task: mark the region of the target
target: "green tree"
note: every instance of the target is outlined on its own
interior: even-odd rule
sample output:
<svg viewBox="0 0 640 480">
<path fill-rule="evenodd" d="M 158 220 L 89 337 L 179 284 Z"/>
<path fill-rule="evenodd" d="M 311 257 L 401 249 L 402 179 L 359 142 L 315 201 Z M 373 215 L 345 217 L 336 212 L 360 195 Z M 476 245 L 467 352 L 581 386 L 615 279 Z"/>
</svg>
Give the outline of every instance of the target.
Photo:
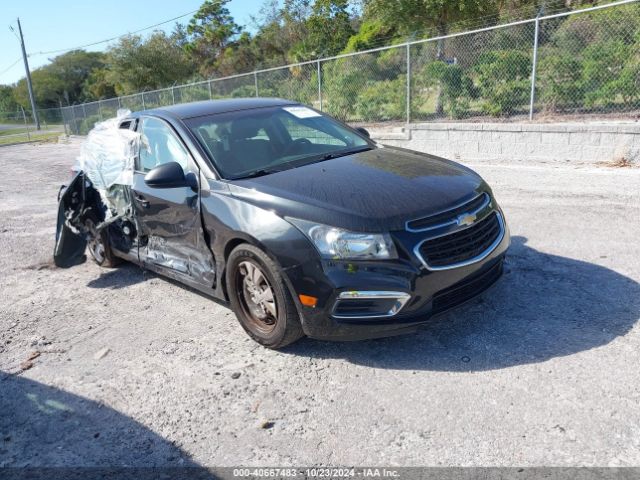
<svg viewBox="0 0 640 480">
<path fill-rule="evenodd" d="M 156 31 L 145 39 L 138 35 L 130 35 L 122 38 L 109 50 L 108 65 L 108 70 L 104 78 L 105 83 L 114 85 L 115 91 L 118 95 L 124 95 L 139 92 L 146 89 L 156 89 L 169 86 L 177 82 L 185 82 L 194 74 L 195 70 L 193 63 L 188 57 L 175 39 L 161 31 Z"/>
<path fill-rule="evenodd" d="M 241 32 L 241 27 L 237 25 L 226 6 L 229 0 L 206 0 L 190 21 L 187 27 L 188 42 L 185 46 L 186 50 L 200 67 L 201 75 L 210 76 L 215 70 L 217 62 L 226 49 Z"/>
<path fill-rule="evenodd" d="M 3 113 L 12 112 L 16 112 L 17 108 L 19 107 L 14 97 L 13 92 L 13 87 L 6 85 L 0 85 L 0 112 Z"/>
<path fill-rule="evenodd" d="M 365 17 L 376 19 L 384 24 L 392 25 L 398 34 L 412 36 L 427 29 L 432 29 L 440 37 L 448 35 L 451 24 L 460 22 L 464 26 L 464 22 L 480 16 L 497 15 L 499 10 L 500 0 L 398 0 L 393 2 L 385 0 L 369 0 L 365 7 Z M 445 40 L 441 38 L 437 41 L 436 61 L 444 61 L 446 56 Z M 436 112 L 440 114 L 444 113 L 443 98 L 439 92 L 437 99 Z"/>
<path fill-rule="evenodd" d="M 416 80 L 417 86 L 429 89 L 436 87 L 440 93 L 444 112 L 451 118 L 461 118 L 468 111 L 469 105 L 469 100 L 475 96 L 475 90 L 471 79 L 466 75 L 464 70 L 458 65 L 452 65 L 439 61 L 427 63 L 422 72 L 419 72 Z"/>
<path fill-rule="evenodd" d="M 248 72 L 256 68 L 259 61 L 259 57 L 256 51 L 255 45 L 249 33 L 243 31 L 237 40 L 227 46 L 219 55 L 215 66 L 216 74 L 222 76 L 227 76 L 239 73 Z"/>
<path fill-rule="evenodd" d="M 260 13 L 260 18 L 253 19 L 258 23 L 258 31 L 253 40 L 260 59 L 260 66 L 267 67 L 285 64 L 303 60 L 305 49 L 301 47 L 307 39 L 307 29 L 306 20 L 311 12 L 309 0 L 285 0 L 282 6 L 277 0 L 268 0 Z"/>
<path fill-rule="evenodd" d="M 348 10 L 349 0 L 316 0 L 312 7 L 310 16 L 305 21 L 307 32 L 307 36 L 304 43 L 304 52 L 305 59 L 335 55 L 345 48 L 350 37 L 355 33 L 351 24 L 351 18 Z"/>
<path fill-rule="evenodd" d="M 87 99 L 84 94 L 83 89 L 86 80 L 94 70 L 104 68 L 106 57 L 104 53 L 100 52 L 89 52 L 82 50 L 74 50 L 56 57 L 52 63 L 45 67 L 50 74 L 59 78 L 65 84 L 65 97 L 68 97 L 71 102 L 75 101 L 79 101 Z"/>
<path fill-rule="evenodd" d="M 582 79 L 582 63 L 579 59 L 567 52 L 558 51 L 554 49 L 545 53 L 540 60 L 538 68 L 538 88 L 541 92 L 540 98 L 546 110 L 555 111 L 563 107 L 581 105 L 584 99 L 584 87 Z"/>
<path fill-rule="evenodd" d="M 36 103 L 39 108 L 48 108 L 58 106 L 60 101 L 64 101 L 64 94 L 69 91 L 67 86 L 60 77 L 53 75 L 47 67 L 43 67 L 32 71 L 31 75 L 35 99 Z M 14 90 L 14 97 L 21 106 L 26 109 L 31 110 L 31 106 L 29 98 L 26 81 L 23 77 L 17 84 Z M 68 102 L 73 104 L 74 100 L 70 97 Z"/>
<path fill-rule="evenodd" d="M 117 95 L 113 81 L 109 76 L 109 71 L 105 68 L 95 68 L 85 80 L 83 89 L 85 97 L 96 100 L 101 99 L 111 98 Z"/>
<path fill-rule="evenodd" d="M 594 106 L 600 102 L 606 103 L 615 99 L 610 96 L 612 92 L 611 86 L 607 87 L 608 84 L 618 79 L 624 69 L 626 63 L 630 56 L 630 47 L 620 40 L 610 40 L 608 41 L 598 42 L 588 46 L 584 51 L 582 60 L 583 72 L 584 89 L 586 93 L 586 102 L 587 106 Z"/>
<path fill-rule="evenodd" d="M 85 83 L 93 71 L 105 67 L 106 55 L 100 52 L 87 52 L 83 50 L 74 50 L 54 58 L 51 63 L 32 72 L 32 78 L 36 102 L 39 108 L 58 107 L 60 100 L 67 105 L 94 99 L 91 94 L 85 90 Z M 25 108 L 30 108 L 26 79 L 21 79 L 15 87 L 14 98 Z"/>
<path fill-rule="evenodd" d="M 359 31 L 350 37 L 345 48 L 345 52 L 354 52 L 373 48 L 382 44 L 387 43 L 394 37 L 396 31 L 394 27 L 383 22 L 377 19 L 368 19 L 361 23 Z"/>
<path fill-rule="evenodd" d="M 475 68 L 480 92 L 484 101 L 483 107 L 486 112 L 495 116 L 506 116 L 516 112 L 526 104 L 529 97 L 530 87 L 531 57 L 527 54 L 518 50 L 506 50 L 504 51 L 492 51 L 482 54 Z"/>
<path fill-rule="evenodd" d="M 363 121 L 379 121 L 400 120 L 406 117 L 406 90 L 404 87 L 406 84 L 406 75 L 401 75 L 397 78 L 392 80 L 372 81 L 368 82 L 359 89 L 355 104 L 356 119 Z"/>
<path fill-rule="evenodd" d="M 438 36 L 448 35 L 451 24 L 471 20 L 479 16 L 497 15 L 501 1 L 497 0 L 399 0 L 395 1 L 381 0 L 369 0 L 365 7 L 365 17 L 376 19 L 385 24 L 394 26 L 397 32 L 402 35 L 411 35 L 417 32 L 422 32 L 426 29 L 434 29 Z M 442 60 L 445 54 L 443 41 L 440 41 L 436 59 Z"/>
</svg>

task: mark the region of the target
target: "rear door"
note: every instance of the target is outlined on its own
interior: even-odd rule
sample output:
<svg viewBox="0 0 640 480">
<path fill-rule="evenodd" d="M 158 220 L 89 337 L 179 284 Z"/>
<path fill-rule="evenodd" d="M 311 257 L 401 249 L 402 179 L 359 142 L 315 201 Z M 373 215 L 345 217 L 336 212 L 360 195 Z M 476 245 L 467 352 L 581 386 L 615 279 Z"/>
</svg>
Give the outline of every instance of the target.
<svg viewBox="0 0 640 480">
<path fill-rule="evenodd" d="M 199 168 L 179 136 L 168 123 L 158 117 L 144 116 L 138 123 L 137 130 L 141 133 L 140 148 L 136 161 L 132 192 L 137 221 L 139 244 L 138 254 L 141 261 L 169 276 L 183 281 L 211 288 L 215 281 L 215 275 L 213 258 L 204 236 L 200 208 L 199 188 L 184 187 L 159 189 L 147 186 L 144 180 L 145 175 L 153 168 L 164 163 L 177 162 L 183 168 L 185 175 L 191 173 L 200 179 Z"/>
</svg>

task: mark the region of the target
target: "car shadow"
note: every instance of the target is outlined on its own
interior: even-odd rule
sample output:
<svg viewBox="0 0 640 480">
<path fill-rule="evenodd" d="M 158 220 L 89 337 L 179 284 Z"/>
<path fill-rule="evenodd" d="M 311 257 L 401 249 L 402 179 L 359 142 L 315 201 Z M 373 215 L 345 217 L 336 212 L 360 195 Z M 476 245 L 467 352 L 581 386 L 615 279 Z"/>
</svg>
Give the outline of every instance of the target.
<svg viewBox="0 0 640 480">
<path fill-rule="evenodd" d="M 187 453 L 138 422 L 102 404 L 29 379 L 0 372 L 0 467 L 4 472 L 2 478 L 12 478 L 11 471 L 19 478 L 27 478 L 25 467 L 29 470 L 30 478 L 94 478 L 96 474 L 105 474 L 104 478 L 111 478 L 115 473 L 120 479 L 125 474 L 136 472 L 135 478 L 159 478 L 167 474 L 187 471 L 196 478 L 213 478 L 207 470 L 193 462 Z"/>
<path fill-rule="evenodd" d="M 170 283 L 186 291 L 212 301 L 220 305 L 229 308 L 228 302 L 213 296 L 213 289 L 211 295 L 203 292 L 169 277 L 159 274 L 132 263 L 124 262 L 123 263 L 105 273 L 101 273 L 99 277 L 91 280 L 87 284 L 88 288 L 105 289 L 110 289 L 114 290 L 128 287 L 148 280 L 154 278 Z"/>
<path fill-rule="evenodd" d="M 354 363 L 378 368 L 447 371 L 482 371 L 540 362 L 556 357 L 562 357 L 605 345 L 630 331 L 640 316 L 640 284 L 610 269 L 595 264 L 540 252 L 526 245 L 526 237 L 513 237 L 503 278 L 491 289 L 479 298 L 431 320 L 415 334 L 348 344 L 304 340 L 284 350 L 290 354 L 323 358 L 343 358 Z"/>
<path fill-rule="evenodd" d="M 128 287 L 145 281 L 154 274 L 141 268 L 135 264 L 126 262 L 120 265 L 116 268 L 109 270 L 104 273 L 101 273 L 99 277 L 91 280 L 87 284 L 88 287 L 102 289 L 119 289 Z"/>
</svg>

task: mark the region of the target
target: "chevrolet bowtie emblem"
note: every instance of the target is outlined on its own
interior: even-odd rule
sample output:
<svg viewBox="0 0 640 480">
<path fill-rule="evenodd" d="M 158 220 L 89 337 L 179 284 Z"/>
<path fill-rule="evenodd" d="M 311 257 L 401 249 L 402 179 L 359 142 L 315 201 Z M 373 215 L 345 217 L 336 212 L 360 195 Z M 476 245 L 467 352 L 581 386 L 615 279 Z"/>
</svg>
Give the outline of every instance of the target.
<svg viewBox="0 0 640 480">
<path fill-rule="evenodd" d="M 467 214 L 460 215 L 457 219 L 457 224 L 460 226 L 465 226 L 470 225 L 474 223 L 476 219 L 476 215 L 471 213 L 471 214 L 467 213 Z"/>
</svg>

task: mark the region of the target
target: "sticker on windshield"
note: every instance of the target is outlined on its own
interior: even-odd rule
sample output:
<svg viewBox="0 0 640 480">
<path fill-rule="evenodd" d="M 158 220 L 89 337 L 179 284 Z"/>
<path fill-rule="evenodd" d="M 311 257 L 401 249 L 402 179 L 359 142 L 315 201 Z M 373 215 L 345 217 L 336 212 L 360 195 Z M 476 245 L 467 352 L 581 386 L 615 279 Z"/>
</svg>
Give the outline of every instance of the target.
<svg viewBox="0 0 640 480">
<path fill-rule="evenodd" d="M 317 117 L 322 116 L 315 111 L 303 106 L 293 106 L 291 107 L 283 107 L 283 109 L 298 118 L 306 118 Z"/>
</svg>

